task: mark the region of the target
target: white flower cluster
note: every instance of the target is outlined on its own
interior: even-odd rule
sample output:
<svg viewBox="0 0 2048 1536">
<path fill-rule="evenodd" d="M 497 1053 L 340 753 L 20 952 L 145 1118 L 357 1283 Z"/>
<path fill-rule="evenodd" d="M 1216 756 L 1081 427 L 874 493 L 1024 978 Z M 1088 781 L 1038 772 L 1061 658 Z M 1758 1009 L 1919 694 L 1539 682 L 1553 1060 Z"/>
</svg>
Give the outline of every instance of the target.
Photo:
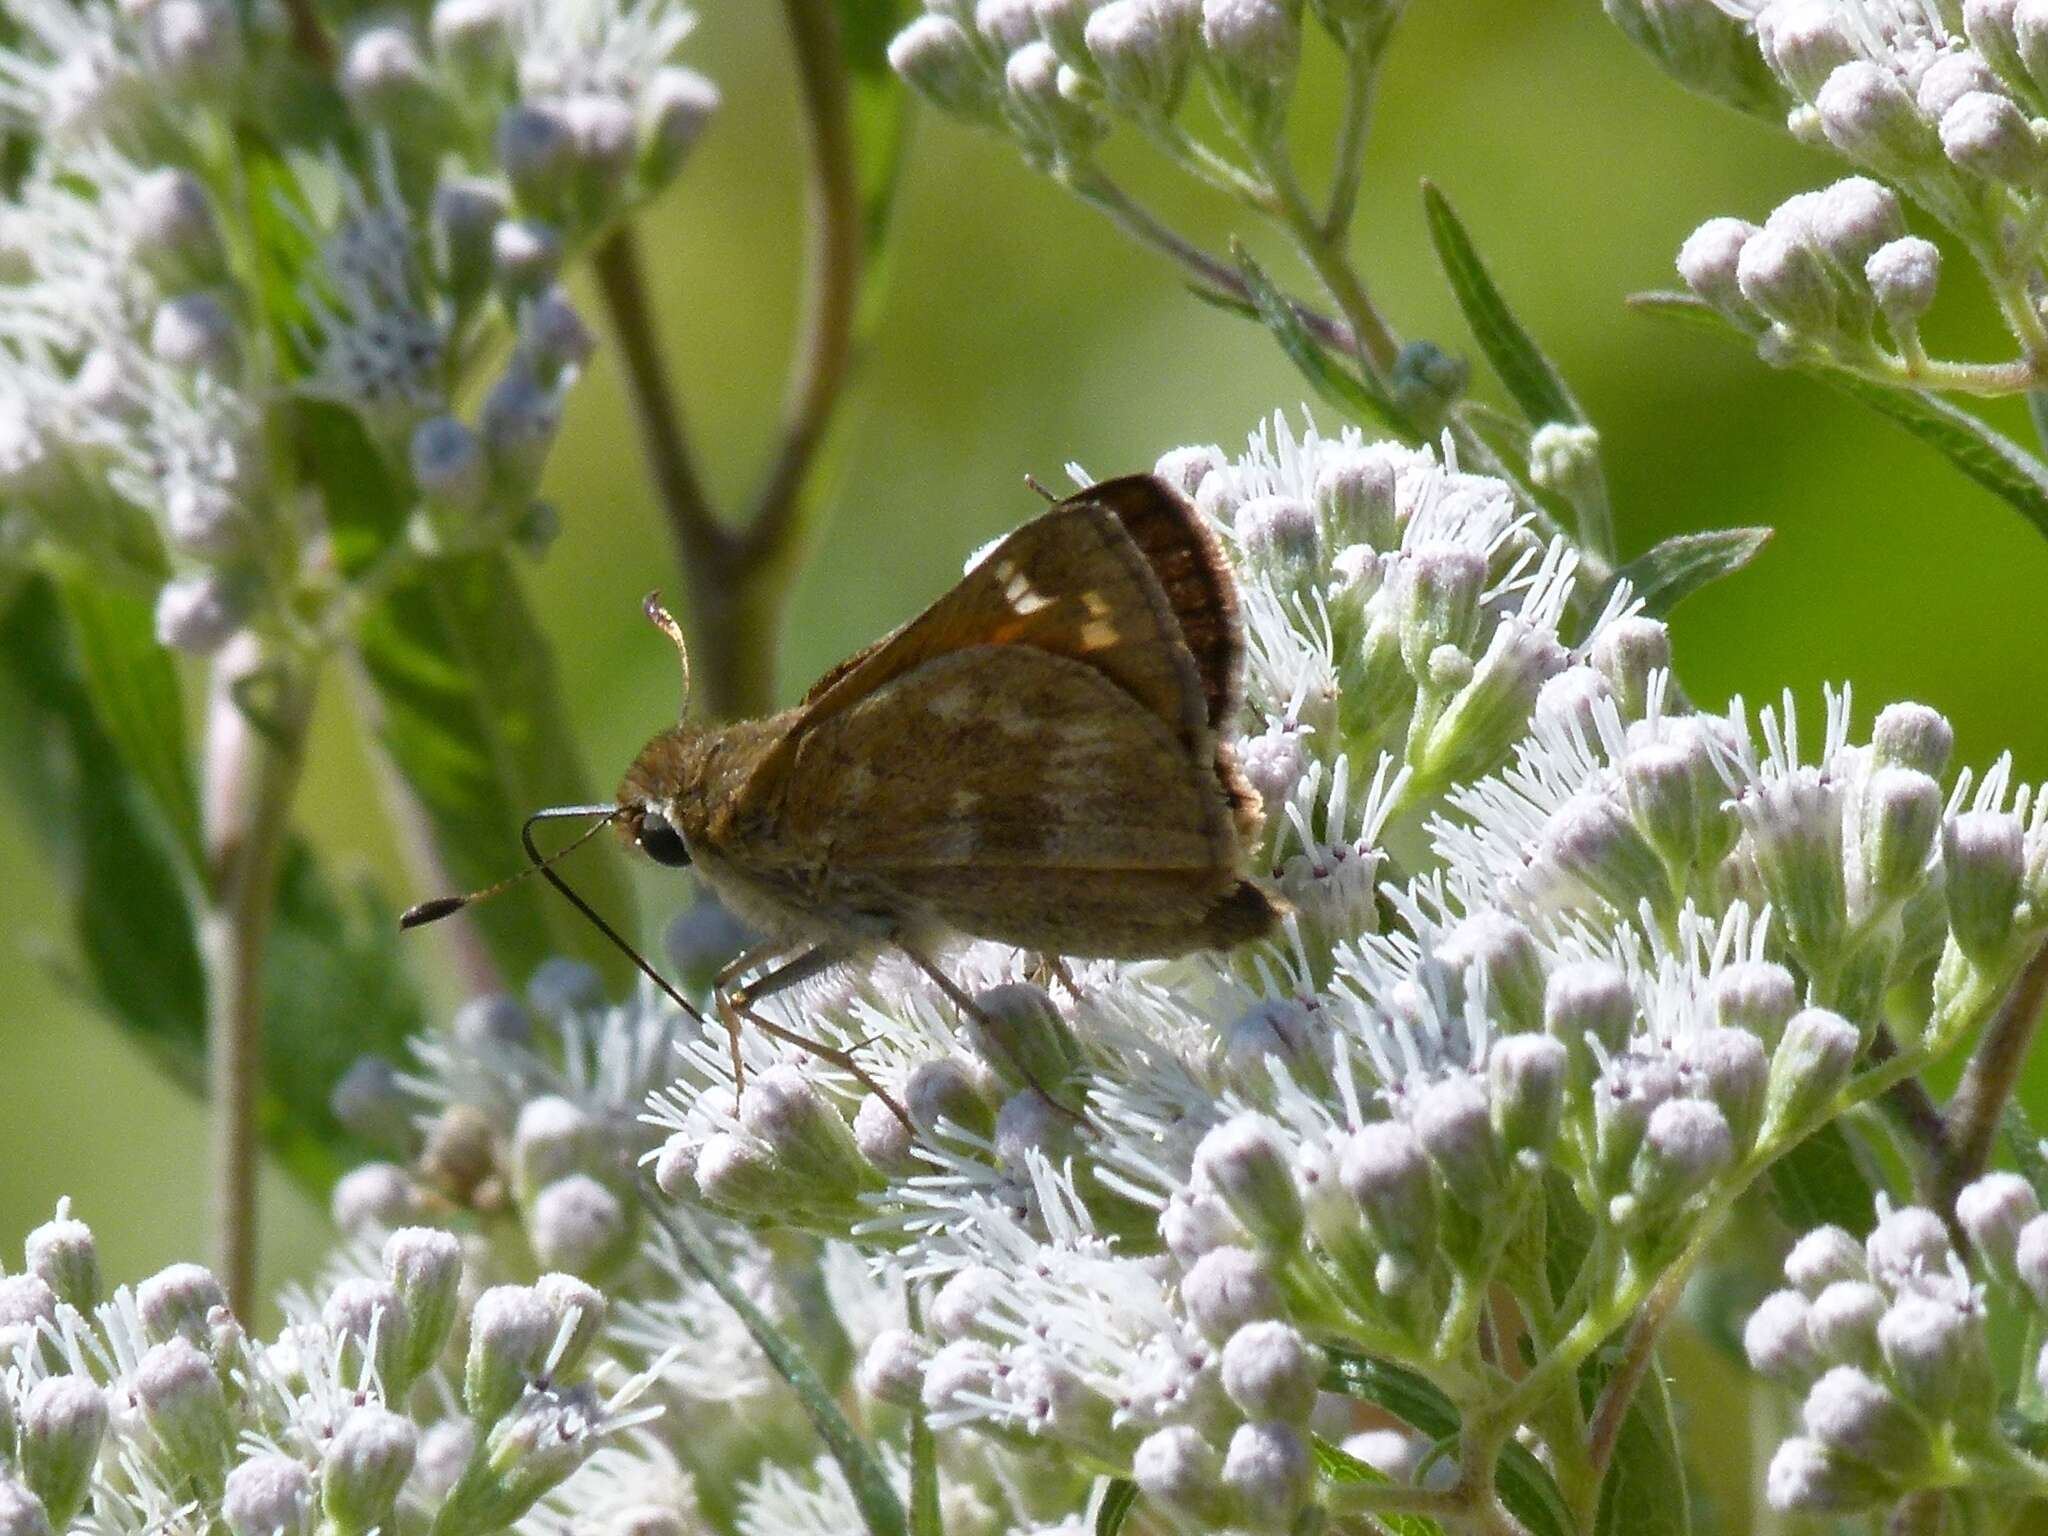
<svg viewBox="0 0 2048 1536">
<path fill-rule="evenodd" d="M 313 1532 L 493 1532 L 518 1520 L 604 1448 L 649 1422 L 654 1411 L 637 1405 L 653 1374 L 631 1375 L 592 1352 L 605 1327 L 605 1300 L 588 1285 L 563 1274 L 478 1291 L 474 1256 L 450 1233 L 418 1226 L 393 1232 L 363 1272 L 337 1279 L 320 1298 L 286 1298 L 287 1323 L 273 1340 L 254 1338 L 228 1309 L 219 1281 L 198 1264 L 174 1264 L 136 1286 L 104 1294 L 91 1229 L 64 1210 L 26 1238 L 24 1272 L 0 1278 L 0 1529 L 19 1536 L 83 1529 L 109 1536 L 228 1530 L 234 1536 L 309 1536 Z"/>
<path fill-rule="evenodd" d="M 246 626 L 292 631 L 332 587 L 332 526 L 301 493 L 339 449 L 310 441 L 299 411 L 306 400 L 339 402 L 407 469 L 387 510 L 423 555 L 514 537 L 538 548 L 553 524 L 533 493 L 569 387 L 593 342 L 556 278 L 564 258 L 671 175 L 717 101 L 709 82 L 670 63 L 691 19 L 677 0 L 592 0 L 574 4 L 449 0 L 433 8 L 428 41 L 400 22 L 353 30 L 330 63 L 339 90 L 327 112 L 289 113 L 282 104 L 311 97 L 304 40 L 279 10 L 188 0 L 142 6 L 35 0 L 13 9 L 0 61 L 0 112 L 29 159 L 0 215 L 0 489 L 12 558 L 42 538 L 159 592 L 156 625 L 165 644 L 206 653 Z M 452 414 L 489 322 L 507 325 L 517 339 L 473 426 Z"/>
<path fill-rule="evenodd" d="M 2048 334 L 2024 274 L 2039 267 L 2048 176 L 2048 14 L 2029 0 L 1970 0 L 1957 6 L 1907 0 L 1752 0 L 1737 7 L 1714 0 L 1664 0 L 1634 8 L 1689 15 L 1719 35 L 1738 12 L 1745 60 L 1769 70 L 1789 106 L 1787 126 L 1801 140 L 1830 147 L 1866 173 L 1789 199 L 1758 226 L 1733 217 L 1712 219 L 1690 236 L 1679 257 L 1679 272 L 1693 292 L 1758 337 L 1766 357 L 1779 362 L 1819 361 L 1893 381 L 1919 381 L 1996 393 L 2025 388 L 2024 376 L 1990 365 L 1930 365 L 1918 330 L 1935 297 L 1942 258 L 1934 243 L 1907 232 L 1894 188 L 1930 212 L 1979 263 L 2026 360 L 2039 357 Z"/>
<path fill-rule="evenodd" d="M 1981 1483 L 2039 1492 L 2040 1468 L 2009 1442 L 1998 1412 L 2003 1388 L 1990 1343 L 1986 1285 L 1974 1280 L 1940 1215 L 1915 1205 L 1881 1213 L 1864 1243 L 1833 1225 L 1807 1232 L 1792 1249 L 1783 1266 L 1789 1286 L 1768 1296 L 1749 1318 L 1743 1342 L 1759 1373 L 1804 1393 L 1803 1433 L 1783 1441 L 1769 1467 L 1768 1496 L 1776 1509 L 1839 1515 L 1893 1503 L 1912 1491 Z M 2038 1318 L 2048 1312 L 2048 1223 L 2032 1185 L 2016 1173 L 1993 1173 L 1964 1188 L 1953 1207 L 1956 1227 L 1993 1291 Z M 2041 1391 L 2048 1391 L 2048 1350 L 2034 1372 Z"/>
</svg>

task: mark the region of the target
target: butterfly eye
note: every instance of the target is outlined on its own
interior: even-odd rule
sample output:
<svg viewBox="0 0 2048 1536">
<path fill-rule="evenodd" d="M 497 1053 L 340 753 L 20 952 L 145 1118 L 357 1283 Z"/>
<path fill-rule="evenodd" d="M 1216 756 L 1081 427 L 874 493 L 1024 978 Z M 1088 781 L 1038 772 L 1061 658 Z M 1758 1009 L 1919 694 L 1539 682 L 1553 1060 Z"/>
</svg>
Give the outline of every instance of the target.
<svg viewBox="0 0 2048 1536">
<path fill-rule="evenodd" d="M 680 835 L 666 819 L 657 813 L 651 811 L 644 814 L 639 826 L 638 841 L 644 852 L 658 863 L 671 867 L 687 867 L 692 861 L 689 850 Z"/>
</svg>

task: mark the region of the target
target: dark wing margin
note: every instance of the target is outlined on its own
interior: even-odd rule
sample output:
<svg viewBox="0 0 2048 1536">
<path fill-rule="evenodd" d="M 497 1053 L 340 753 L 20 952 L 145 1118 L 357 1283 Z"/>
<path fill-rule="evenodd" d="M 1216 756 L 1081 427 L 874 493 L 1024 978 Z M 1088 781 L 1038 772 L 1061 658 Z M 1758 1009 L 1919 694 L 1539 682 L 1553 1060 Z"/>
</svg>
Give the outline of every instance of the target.
<svg viewBox="0 0 2048 1536">
<path fill-rule="evenodd" d="M 1244 649 L 1236 579 L 1217 538 L 1190 501 L 1156 475 L 1132 475 L 1100 483 L 1069 497 L 1063 505 L 1083 504 L 1098 507 L 1114 516 L 1146 561 L 1164 593 L 1201 677 L 1210 729 L 1223 734 L 1241 707 Z"/>
</svg>

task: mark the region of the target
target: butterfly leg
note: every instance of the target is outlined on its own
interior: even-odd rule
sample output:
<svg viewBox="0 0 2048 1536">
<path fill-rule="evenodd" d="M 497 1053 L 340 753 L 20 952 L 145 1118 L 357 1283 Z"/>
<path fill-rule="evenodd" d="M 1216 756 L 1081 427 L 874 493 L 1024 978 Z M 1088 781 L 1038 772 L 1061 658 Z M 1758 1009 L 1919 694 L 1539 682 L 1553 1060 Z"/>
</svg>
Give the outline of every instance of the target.
<svg viewBox="0 0 2048 1536">
<path fill-rule="evenodd" d="M 1034 956 L 1029 972 L 1032 980 L 1043 987 L 1048 987 L 1055 981 L 1077 1002 L 1082 1000 L 1083 994 L 1063 956 L 1047 951 Z"/>
<path fill-rule="evenodd" d="M 740 1046 L 739 1016 L 725 1007 L 723 1001 L 739 979 L 750 972 L 767 966 L 784 952 L 781 946 L 771 943 L 748 946 L 719 970 L 712 979 L 713 1006 L 728 1029 L 730 1055 L 736 1092 L 744 1088 L 744 1067 Z"/>
<path fill-rule="evenodd" d="M 863 1068 L 849 1051 L 809 1038 L 763 1017 L 752 1007 L 758 1001 L 824 972 L 846 958 L 846 951 L 835 945 L 820 945 L 791 959 L 747 985 L 722 987 L 715 993 L 715 1006 L 732 1033 L 735 1060 L 738 1053 L 738 1031 L 742 1022 L 842 1069 L 882 1102 L 914 1135 L 916 1128 L 905 1109 Z"/>
<path fill-rule="evenodd" d="M 904 952 L 956 1007 L 980 1025 L 990 1040 L 1001 1042 L 1003 1035 L 972 995 L 946 975 L 937 965 L 919 951 L 905 947 Z M 1086 1115 L 1063 1106 L 1058 1097 L 1036 1079 L 1027 1065 L 1012 1055 L 1012 1065 L 1029 1085 L 1043 1096 L 1060 1113 L 1080 1123 L 1086 1123 Z"/>
</svg>

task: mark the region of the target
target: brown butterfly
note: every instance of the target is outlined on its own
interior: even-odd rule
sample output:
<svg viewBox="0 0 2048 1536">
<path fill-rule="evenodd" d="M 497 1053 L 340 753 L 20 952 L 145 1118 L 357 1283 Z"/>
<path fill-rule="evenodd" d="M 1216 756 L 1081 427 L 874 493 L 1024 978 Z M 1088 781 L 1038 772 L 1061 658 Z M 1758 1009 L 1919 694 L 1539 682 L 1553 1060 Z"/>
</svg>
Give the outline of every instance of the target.
<svg viewBox="0 0 2048 1536">
<path fill-rule="evenodd" d="M 719 1012 L 733 1027 L 741 1015 L 782 1036 L 748 1004 L 838 963 L 892 947 L 906 951 L 959 1006 L 974 1005 L 929 959 L 946 940 L 971 935 L 1054 956 L 1146 958 L 1231 946 L 1270 934 L 1285 907 L 1244 874 L 1263 814 L 1222 736 L 1241 704 L 1243 641 L 1235 580 L 1215 537 L 1186 498 L 1152 475 L 1098 483 L 1010 533 L 923 614 L 825 674 L 795 707 L 768 718 L 725 725 L 682 723 L 655 736 L 635 758 L 608 813 L 626 839 L 661 864 L 692 867 L 731 911 L 766 937 L 718 978 Z M 648 615 L 682 648 L 678 624 L 650 597 Z M 454 907 L 432 903 L 407 917 L 423 922 Z"/>
</svg>

